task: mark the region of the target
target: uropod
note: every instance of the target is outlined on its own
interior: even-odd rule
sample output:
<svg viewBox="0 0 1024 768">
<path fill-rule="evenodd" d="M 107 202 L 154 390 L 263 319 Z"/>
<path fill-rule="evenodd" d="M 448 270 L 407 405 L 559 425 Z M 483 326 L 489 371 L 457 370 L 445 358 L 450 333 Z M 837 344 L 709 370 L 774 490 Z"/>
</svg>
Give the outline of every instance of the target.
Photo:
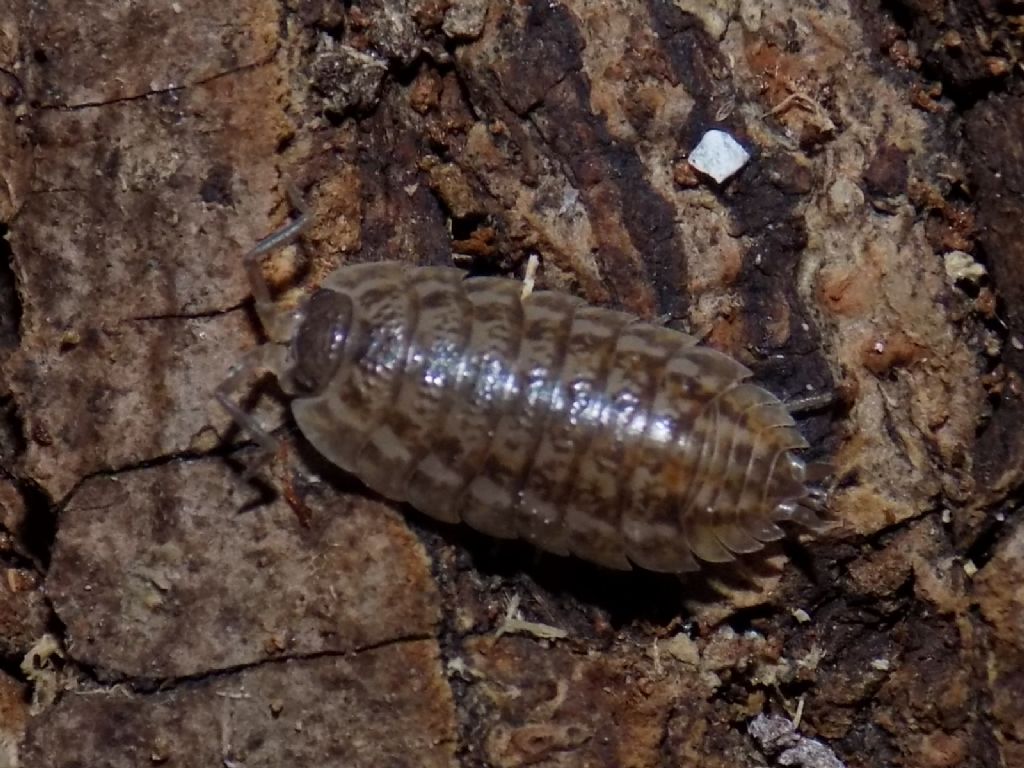
<svg viewBox="0 0 1024 768">
<path fill-rule="evenodd" d="M 814 530 L 822 527 L 824 465 L 806 464 L 796 453 L 807 446 L 784 403 L 749 380 L 752 372 L 731 357 L 699 344 L 694 337 L 554 291 L 524 292 L 522 283 L 506 278 L 470 277 L 454 267 L 416 267 L 396 261 L 342 266 L 294 310 L 275 307 L 261 270 L 261 256 L 295 239 L 309 220 L 300 200 L 292 199 L 302 216 L 256 245 L 244 258 L 257 312 L 269 340 L 246 355 L 215 393 L 230 415 L 270 453 L 276 442 L 231 396 L 252 375 L 275 375 L 303 435 L 324 457 L 386 498 L 408 503 L 438 520 L 465 523 L 491 536 L 523 539 L 548 552 L 576 556 L 607 567 L 679 573 L 698 569 L 698 561 L 725 562 L 785 535 L 778 522 L 792 521 Z"/>
</svg>

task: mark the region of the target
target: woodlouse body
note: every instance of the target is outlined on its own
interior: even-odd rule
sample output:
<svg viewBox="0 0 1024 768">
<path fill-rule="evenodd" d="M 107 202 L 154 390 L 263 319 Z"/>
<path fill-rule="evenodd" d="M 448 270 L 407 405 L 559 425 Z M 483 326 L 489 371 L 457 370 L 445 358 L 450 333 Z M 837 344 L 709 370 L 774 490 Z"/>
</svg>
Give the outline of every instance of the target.
<svg viewBox="0 0 1024 768">
<path fill-rule="evenodd" d="M 681 572 L 698 568 L 697 559 L 720 563 L 784 535 L 775 522 L 790 519 L 815 528 L 821 495 L 807 484 L 805 464 L 793 452 L 807 446 L 784 405 L 768 391 L 746 381 L 751 371 L 728 356 L 697 344 L 694 338 L 560 293 L 541 291 L 522 297 L 522 284 L 509 279 L 469 277 L 457 269 L 378 263 L 343 267 L 286 320 L 270 316 L 265 286 L 258 286 L 257 306 L 275 344 L 266 344 L 221 388 L 222 401 L 245 427 L 260 432 L 224 395 L 245 371 L 260 368 L 277 373 L 302 433 L 321 454 L 386 497 L 405 502 L 440 520 L 466 523 L 495 537 L 520 537 L 551 553 L 574 555 L 612 568 L 627 569 L 632 563 L 654 571 Z"/>
</svg>

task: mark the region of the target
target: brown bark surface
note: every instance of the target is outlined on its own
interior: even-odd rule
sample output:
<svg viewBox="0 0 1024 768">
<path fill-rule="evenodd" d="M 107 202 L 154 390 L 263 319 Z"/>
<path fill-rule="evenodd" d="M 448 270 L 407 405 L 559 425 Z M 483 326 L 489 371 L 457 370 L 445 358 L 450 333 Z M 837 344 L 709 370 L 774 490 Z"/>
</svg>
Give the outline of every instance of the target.
<svg viewBox="0 0 1024 768">
<path fill-rule="evenodd" d="M 97 0 L 12 0 L 0 12 L 0 317 L 0 766 L 634 766 L 1024 766 L 1024 391 L 1024 16 L 1015 2 L 675 0 L 191 0 L 146 4 Z M 812 454 L 836 466 L 832 530 L 690 578 L 611 572 L 441 524 L 377 498 L 315 456 L 269 386 L 246 401 L 288 446 L 261 487 L 239 476 L 249 450 L 210 396 L 236 359 L 260 340 L 240 254 L 287 218 L 286 184 L 301 188 L 316 219 L 298 247 L 268 259 L 267 274 L 288 301 L 343 263 L 396 259 L 520 277 L 531 252 L 542 256 L 539 284 L 683 327 L 745 363 L 781 398 L 836 391 L 836 407 L 800 417 Z M 685 158 L 708 128 L 727 130 L 753 154 L 749 164 L 721 187 L 693 172 Z"/>
</svg>

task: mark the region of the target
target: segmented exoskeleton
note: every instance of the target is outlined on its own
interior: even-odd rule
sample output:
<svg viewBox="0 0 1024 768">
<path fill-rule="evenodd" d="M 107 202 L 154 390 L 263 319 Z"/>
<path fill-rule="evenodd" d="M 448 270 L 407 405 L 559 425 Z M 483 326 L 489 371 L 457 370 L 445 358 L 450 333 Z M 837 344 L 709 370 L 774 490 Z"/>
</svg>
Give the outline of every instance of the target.
<svg viewBox="0 0 1024 768">
<path fill-rule="evenodd" d="M 697 559 L 721 563 L 784 535 L 776 523 L 790 520 L 818 529 L 823 496 L 795 451 L 807 447 L 786 407 L 772 394 L 748 381 L 751 371 L 728 356 L 698 344 L 693 337 L 555 292 L 537 291 L 524 296 L 521 282 L 500 278 L 468 277 L 459 269 L 386 262 L 338 268 L 295 312 L 279 312 L 272 303 L 257 261 L 264 253 L 297 235 L 306 216 L 261 243 L 246 259 L 258 311 L 271 341 L 255 350 L 217 392 L 223 405 L 270 450 L 274 440 L 227 396 L 253 370 L 273 371 L 288 396 L 298 428 L 322 455 L 385 497 L 406 502 L 440 521 L 463 522 L 498 538 L 520 537 L 553 554 L 572 554 L 612 568 L 680 572 L 697 569 Z"/>
</svg>

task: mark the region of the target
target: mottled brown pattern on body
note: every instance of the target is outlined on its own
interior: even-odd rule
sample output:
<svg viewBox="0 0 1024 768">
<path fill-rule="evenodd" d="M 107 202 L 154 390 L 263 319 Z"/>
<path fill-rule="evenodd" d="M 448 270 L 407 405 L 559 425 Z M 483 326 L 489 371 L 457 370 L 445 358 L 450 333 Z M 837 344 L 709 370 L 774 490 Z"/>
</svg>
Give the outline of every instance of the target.
<svg viewBox="0 0 1024 768">
<path fill-rule="evenodd" d="M 803 464 L 788 451 L 806 446 L 780 402 L 756 385 L 739 383 L 750 375 L 745 367 L 679 333 L 638 321 L 625 314 L 582 305 L 571 297 L 542 292 L 523 297 L 519 282 L 496 278 L 463 278 L 457 270 L 411 269 L 386 263 L 340 269 L 327 282 L 355 305 L 351 327 L 344 330 L 342 363 L 321 391 L 296 398 L 296 418 L 307 437 L 331 459 L 385 497 L 412 502 L 427 514 L 448 521 L 460 520 L 499 539 L 523 537 L 550 551 L 573 554 L 611 568 L 628 569 L 633 562 L 670 571 L 694 568 L 693 554 L 712 563 L 732 560 L 733 553 L 754 551 L 778 534 L 773 521 L 794 519 L 814 527 L 816 506 L 803 483 Z M 419 294 L 433 292 L 432 311 L 424 315 Z M 470 310 L 462 323 L 446 312 L 462 305 Z M 334 328 L 347 317 L 317 319 Z M 424 400 L 404 395 L 432 391 Z M 320 332 L 304 324 L 298 334 Z"/>
<path fill-rule="evenodd" d="M 556 401 L 561 395 L 560 382 L 550 376 L 549 371 L 563 370 L 569 351 L 569 341 L 577 313 L 586 311 L 578 301 L 556 293 L 543 292 L 532 295 L 526 307 L 526 325 L 524 329 L 524 344 L 518 365 L 525 385 L 534 394 L 530 398 L 536 411 L 531 423 L 532 436 L 527 460 L 516 480 L 518 499 L 516 514 L 519 535 L 537 546 L 557 554 L 568 554 L 568 547 L 560 511 L 548 502 L 555 488 L 547 472 L 550 466 L 540 463 L 541 447 L 557 412 Z"/>
<path fill-rule="evenodd" d="M 551 449 L 557 462 L 561 449 L 566 457 L 565 475 L 560 487 L 547 501 L 553 506 L 565 510 L 562 523 L 572 554 L 612 567 L 628 567 L 619 536 L 617 517 L 621 511 L 618 507 L 617 475 L 626 442 L 612 429 L 610 417 L 623 415 L 622 404 L 614 402 L 616 379 L 623 363 L 619 356 L 622 341 L 629 327 L 623 317 L 606 318 L 596 311 L 587 318 L 585 309 L 576 310 L 568 341 L 568 353 L 558 380 L 570 395 L 566 418 L 551 421 L 548 432 L 551 441 L 544 440 L 541 447 Z"/>
</svg>

